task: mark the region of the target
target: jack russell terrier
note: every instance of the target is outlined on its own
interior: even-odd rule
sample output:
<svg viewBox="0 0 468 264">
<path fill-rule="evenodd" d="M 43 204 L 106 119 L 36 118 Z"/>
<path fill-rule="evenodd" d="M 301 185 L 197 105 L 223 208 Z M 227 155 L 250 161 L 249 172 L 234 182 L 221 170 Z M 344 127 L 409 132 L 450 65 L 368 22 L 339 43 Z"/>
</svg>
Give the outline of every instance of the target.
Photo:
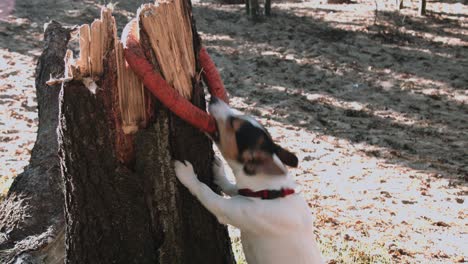
<svg viewBox="0 0 468 264">
<path fill-rule="evenodd" d="M 227 162 L 232 169 L 237 183 L 233 184 L 226 179 L 222 163 L 216 157 L 213 165 L 214 175 L 214 181 L 229 198 L 225 198 L 215 193 L 206 185 L 198 180 L 192 166 L 189 162 L 175 161 L 174 165 L 176 174 L 181 183 L 189 189 L 209 211 L 215 215 L 220 223 L 234 226 L 240 229 L 242 243 L 246 259 L 249 264 L 270 264 L 279 263 L 308 264 L 323 263 L 320 252 L 314 239 L 313 226 L 310 209 L 304 199 L 293 191 L 296 185 L 294 180 L 289 176 L 285 165 L 297 167 L 298 161 L 296 156 L 273 142 L 271 137 L 265 128 L 252 118 L 241 114 L 231 108 L 221 100 L 213 98 L 209 105 L 209 112 L 215 118 L 219 133 L 212 138 Z"/>
</svg>

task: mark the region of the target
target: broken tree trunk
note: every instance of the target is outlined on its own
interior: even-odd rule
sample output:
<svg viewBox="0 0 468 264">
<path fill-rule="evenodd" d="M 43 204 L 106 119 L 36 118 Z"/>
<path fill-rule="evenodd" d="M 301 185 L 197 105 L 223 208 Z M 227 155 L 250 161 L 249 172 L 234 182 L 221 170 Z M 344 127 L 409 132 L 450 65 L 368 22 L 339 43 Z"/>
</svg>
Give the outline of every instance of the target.
<svg viewBox="0 0 468 264">
<path fill-rule="evenodd" d="M 61 165 L 65 186 L 67 263 L 234 263 L 227 231 L 176 179 L 172 163 L 174 159 L 189 160 L 203 182 L 211 183 L 212 177 L 211 167 L 213 156 L 211 142 L 199 131 L 176 117 L 146 92 L 141 90 L 141 84 L 133 76 L 122 57 L 121 47 L 117 39 L 114 20 L 109 11 L 103 10 L 101 20 L 94 22 L 87 30 L 86 25 L 80 29 L 80 57 L 76 62 L 70 61 L 61 94 L 59 135 Z M 146 5 L 140 10 L 137 21 L 131 26 L 138 27 L 142 45 L 153 64 L 177 90 L 199 108 L 205 109 L 204 95 L 199 78 L 200 69 L 197 60 L 200 43 L 192 18 L 190 2 L 180 0 L 156 5 Z"/>
<path fill-rule="evenodd" d="M 44 50 L 38 61 L 36 72 L 36 87 L 39 115 L 39 125 L 37 137 L 32 153 L 29 166 L 26 167 L 25 171 L 16 177 L 8 193 L 7 197 L 0 206 L 0 263 L 58 263 L 63 262 L 64 252 L 63 232 L 64 226 L 62 181 L 60 174 L 56 128 L 58 123 L 58 100 L 60 85 L 47 86 L 46 81 L 52 76 L 61 76 L 64 71 L 64 59 L 67 45 L 70 38 L 70 30 L 63 28 L 58 22 L 51 22 L 47 27 L 44 34 Z"/>
<path fill-rule="evenodd" d="M 118 77 L 125 65 L 117 65 L 123 63 L 122 54 L 117 45 L 115 21 L 109 10 L 103 10 L 100 20 L 95 20 L 90 27 L 84 26 L 80 28 L 80 42 L 86 44 L 80 46 L 80 57 L 75 64 L 69 60 L 67 80 L 72 79 L 64 84 L 60 93 L 59 152 L 65 189 L 66 249 L 66 263 L 155 263 L 156 259 L 155 245 L 152 233 L 150 216 L 145 201 L 140 177 L 127 167 L 133 158 L 132 138 L 124 134 L 125 129 L 121 118 L 124 111 L 120 111 L 119 85 L 125 81 Z M 141 92 L 141 86 L 137 83 L 132 89 L 136 92 Z M 142 113 L 137 108 L 136 113 Z"/>
<path fill-rule="evenodd" d="M 137 176 L 125 166 L 132 158 L 124 154 L 132 152 L 132 148 L 122 148 L 119 139 L 123 129 L 120 125 L 119 118 L 114 117 L 120 115 L 118 91 L 122 80 L 118 78 L 123 66 L 116 63 L 123 62 L 116 57 L 123 52 L 116 47 L 115 24 L 108 10 L 104 10 L 100 20 L 96 20 L 89 26 L 84 24 L 80 29 L 80 58 L 74 63 L 68 59 L 65 80 L 70 82 L 64 83 L 60 96 L 60 114 L 59 137 L 62 174 L 64 178 L 66 205 L 66 263 L 150 263 L 155 261 L 154 244 L 151 234 L 150 221 L 143 195 L 143 191 Z"/>
<path fill-rule="evenodd" d="M 160 263 L 234 263 L 226 227 L 219 224 L 213 215 L 208 212 L 176 179 L 172 165 L 173 159 L 190 161 L 198 175 L 200 180 L 212 186 L 212 163 L 214 154 L 211 143 L 201 132 L 183 121 L 163 107 L 157 107 L 156 112 L 156 123 L 153 127 L 141 132 L 137 139 L 136 168 L 139 173 L 147 176 L 148 184 L 148 201 L 152 206 L 153 223 L 156 236 L 161 243 L 158 250 Z M 163 74 L 168 83 L 174 84 L 174 88 L 191 101 L 196 106 L 204 110 L 205 106 L 204 94 L 199 77 L 201 71 L 198 61 L 198 55 L 201 45 L 192 17 L 190 1 L 177 0 L 170 3 L 161 3 L 156 7 L 152 5 L 146 5 L 139 11 L 140 26 L 142 26 L 141 43 L 148 52 L 152 62 Z M 166 57 L 183 58 L 185 62 L 180 64 L 169 61 Z M 178 80 L 173 78 L 189 79 L 191 84 Z M 174 32 L 177 32 L 178 39 L 174 39 Z M 185 65 L 182 69 L 179 65 Z M 151 55 L 154 50 L 155 56 Z"/>
</svg>

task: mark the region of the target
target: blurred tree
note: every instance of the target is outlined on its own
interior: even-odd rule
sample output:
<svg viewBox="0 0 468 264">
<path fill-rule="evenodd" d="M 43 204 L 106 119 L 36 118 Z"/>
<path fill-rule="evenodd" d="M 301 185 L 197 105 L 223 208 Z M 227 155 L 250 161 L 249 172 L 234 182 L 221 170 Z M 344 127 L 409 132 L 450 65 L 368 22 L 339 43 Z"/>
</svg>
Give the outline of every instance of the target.
<svg viewBox="0 0 468 264">
<path fill-rule="evenodd" d="M 426 14 L 426 0 L 419 0 L 418 7 L 418 15 L 421 16 L 425 16 Z M 403 1 L 404 0 L 396 0 L 397 9 L 400 10 L 404 8 Z"/>
<path fill-rule="evenodd" d="M 420 16 L 425 16 L 426 14 L 426 0 L 419 0 L 419 4 L 418 13 Z"/>
<path fill-rule="evenodd" d="M 219 3 L 222 4 L 235 4 L 235 5 L 239 4 L 243 4 L 247 1 L 245 0 L 219 0 Z"/>
<path fill-rule="evenodd" d="M 260 4 L 258 0 L 245 0 L 246 10 L 247 15 L 254 21 L 257 21 L 261 19 L 262 15 L 262 10 L 260 6 Z M 266 17 L 271 15 L 271 0 L 265 0 L 264 4 L 263 13 Z"/>
</svg>

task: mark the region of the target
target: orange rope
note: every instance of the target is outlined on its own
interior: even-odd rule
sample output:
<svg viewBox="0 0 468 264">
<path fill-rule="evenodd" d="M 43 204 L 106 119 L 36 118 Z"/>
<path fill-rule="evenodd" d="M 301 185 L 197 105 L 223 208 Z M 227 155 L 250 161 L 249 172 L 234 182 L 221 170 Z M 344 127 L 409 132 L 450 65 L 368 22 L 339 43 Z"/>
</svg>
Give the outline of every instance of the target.
<svg viewBox="0 0 468 264">
<path fill-rule="evenodd" d="M 126 59 L 132 69 L 140 78 L 147 89 L 162 102 L 165 106 L 182 119 L 194 126 L 207 133 L 212 134 L 216 132 L 216 126 L 214 118 L 194 105 L 183 97 L 164 80 L 161 75 L 153 70 L 153 65 L 147 61 L 146 57 L 136 35 L 136 31 L 133 26 L 126 34 L 124 53 Z M 202 49 L 200 53 L 200 62 L 205 71 L 204 77 L 209 88 L 211 94 L 227 101 L 227 95 L 218 72 L 205 49 Z"/>
<path fill-rule="evenodd" d="M 227 103 L 229 103 L 228 96 L 222 81 L 219 73 L 214 63 L 204 47 L 202 47 L 200 51 L 199 57 L 199 61 L 203 70 L 203 74 L 204 80 L 207 85 L 211 95 L 213 95 L 221 99 Z"/>
</svg>

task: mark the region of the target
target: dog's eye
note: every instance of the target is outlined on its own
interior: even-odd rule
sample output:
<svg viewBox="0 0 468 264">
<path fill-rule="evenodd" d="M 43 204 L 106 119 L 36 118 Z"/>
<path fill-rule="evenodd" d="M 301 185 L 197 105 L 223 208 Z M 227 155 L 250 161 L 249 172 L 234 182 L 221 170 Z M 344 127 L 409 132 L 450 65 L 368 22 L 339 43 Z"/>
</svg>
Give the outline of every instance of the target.
<svg viewBox="0 0 468 264">
<path fill-rule="evenodd" d="M 213 141 L 215 142 L 219 142 L 219 134 L 218 129 L 217 131 L 210 135 Z"/>
<path fill-rule="evenodd" d="M 219 132 L 219 128 L 217 122 L 215 122 L 216 129 L 214 133 L 210 135 L 210 136 L 214 142 L 219 142 L 219 137 L 220 139 Z"/>
<path fill-rule="evenodd" d="M 228 123 L 230 128 L 233 128 L 234 126 L 235 117 L 231 116 L 230 116 L 227 121 L 229 121 L 226 123 Z"/>
<path fill-rule="evenodd" d="M 244 169 L 245 174 L 249 176 L 253 176 L 255 173 L 255 165 L 251 163 L 246 163 L 244 166 L 243 171 Z"/>
</svg>

